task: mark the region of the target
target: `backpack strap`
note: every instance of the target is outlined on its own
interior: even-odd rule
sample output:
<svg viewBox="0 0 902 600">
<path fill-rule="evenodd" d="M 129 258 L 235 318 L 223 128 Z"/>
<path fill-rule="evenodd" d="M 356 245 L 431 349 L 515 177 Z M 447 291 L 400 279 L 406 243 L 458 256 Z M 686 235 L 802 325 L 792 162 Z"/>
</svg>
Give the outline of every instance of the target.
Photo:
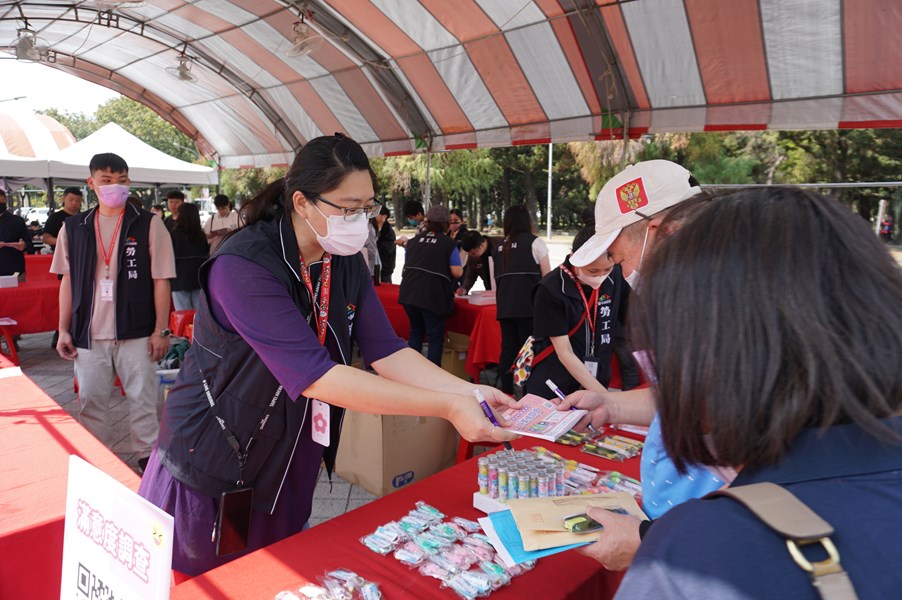
<svg viewBox="0 0 902 600">
<path fill-rule="evenodd" d="M 554 352 L 554 348 L 553 344 L 548 344 L 550 345 L 534 356 L 531 366 L 534 367 Z M 585 313 L 583 313 L 580 318 L 577 324 L 572 328 L 568 334 L 570 338 L 582 325 L 585 320 Z"/>
<path fill-rule="evenodd" d="M 782 486 L 768 482 L 728 488 L 713 492 L 706 497 L 726 496 L 741 503 L 770 528 L 785 538 L 788 550 L 795 563 L 811 576 L 813 585 L 823 600 L 857 600 L 857 595 L 847 574 L 841 566 L 839 553 L 829 537 L 834 533 L 833 527 Z M 801 553 L 800 546 L 819 543 L 828 554 L 828 559 L 812 563 Z"/>
</svg>

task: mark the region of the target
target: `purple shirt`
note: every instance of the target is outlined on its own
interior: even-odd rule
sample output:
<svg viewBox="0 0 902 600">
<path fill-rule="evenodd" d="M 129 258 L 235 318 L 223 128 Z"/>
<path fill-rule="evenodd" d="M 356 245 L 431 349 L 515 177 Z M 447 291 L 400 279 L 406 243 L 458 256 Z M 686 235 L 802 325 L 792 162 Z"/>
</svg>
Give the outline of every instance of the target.
<svg viewBox="0 0 902 600">
<path fill-rule="evenodd" d="M 293 400 L 299 398 L 305 390 L 337 364 L 320 344 L 313 328 L 303 317 L 282 284 L 271 272 L 249 260 L 233 255 L 224 255 L 217 258 L 211 267 L 208 282 L 211 311 L 217 322 L 229 331 L 241 335 L 259 356 Z M 354 319 L 354 338 L 367 365 L 386 357 L 406 347 L 406 343 L 395 335 L 371 282 L 366 288 Z"/>
</svg>

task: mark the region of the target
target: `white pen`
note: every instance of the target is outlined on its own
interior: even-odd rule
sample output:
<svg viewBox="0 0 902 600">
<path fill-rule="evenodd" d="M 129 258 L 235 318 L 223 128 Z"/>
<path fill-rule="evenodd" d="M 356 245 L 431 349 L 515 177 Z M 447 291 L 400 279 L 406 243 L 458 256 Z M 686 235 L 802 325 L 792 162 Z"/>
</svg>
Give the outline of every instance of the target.
<svg viewBox="0 0 902 600">
<path fill-rule="evenodd" d="M 546 386 L 561 400 L 565 400 L 566 396 L 554 382 L 550 379 L 546 379 Z M 597 432 L 591 423 L 587 423 L 587 427 L 590 431 Z M 575 410 L 575 407 L 571 406 L 569 410 Z"/>
</svg>

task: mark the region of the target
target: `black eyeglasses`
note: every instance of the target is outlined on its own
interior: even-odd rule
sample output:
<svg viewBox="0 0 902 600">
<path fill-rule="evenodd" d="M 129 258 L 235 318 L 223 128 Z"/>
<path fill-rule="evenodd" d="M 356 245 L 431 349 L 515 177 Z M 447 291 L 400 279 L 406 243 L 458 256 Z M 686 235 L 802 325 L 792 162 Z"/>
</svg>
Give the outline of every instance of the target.
<svg viewBox="0 0 902 600">
<path fill-rule="evenodd" d="M 382 206 L 378 201 L 368 206 L 356 208 L 348 208 L 340 206 L 318 195 L 310 194 L 305 192 L 304 195 L 313 200 L 322 202 L 335 208 L 342 210 L 343 214 L 343 220 L 352 222 L 360 220 L 362 218 L 370 219 L 375 217 L 380 211 Z"/>
</svg>

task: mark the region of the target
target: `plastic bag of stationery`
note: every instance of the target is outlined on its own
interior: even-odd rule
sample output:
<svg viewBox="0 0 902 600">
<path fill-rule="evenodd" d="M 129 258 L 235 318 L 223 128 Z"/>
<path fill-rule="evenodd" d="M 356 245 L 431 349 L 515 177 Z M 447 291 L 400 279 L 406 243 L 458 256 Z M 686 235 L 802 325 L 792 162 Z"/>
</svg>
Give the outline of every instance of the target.
<svg viewBox="0 0 902 600">
<path fill-rule="evenodd" d="M 334 569 L 317 578 L 318 584 L 308 583 L 294 591 L 283 591 L 275 596 L 273 600 L 381 600 L 383 596 L 377 583 L 366 580 L 354 572 L 347 569 Z"/>
</svg>

